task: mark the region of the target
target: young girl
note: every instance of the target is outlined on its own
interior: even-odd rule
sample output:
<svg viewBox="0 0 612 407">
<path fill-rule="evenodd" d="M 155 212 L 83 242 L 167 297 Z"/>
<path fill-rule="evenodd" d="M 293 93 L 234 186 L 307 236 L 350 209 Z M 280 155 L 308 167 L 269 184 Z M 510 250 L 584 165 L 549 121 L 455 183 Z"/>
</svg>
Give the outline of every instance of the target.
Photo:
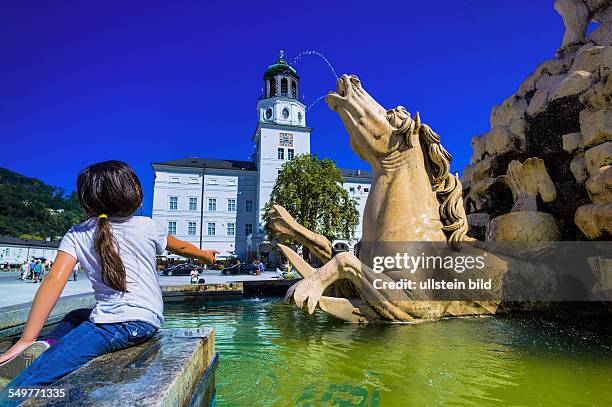
<svg viewBox="0 0 612 407">
<path fill-rule="evenodd" d="M 78 199 L 89 219 L 72 227 L 64 237 L 51 270 L 36 293 L 22 336 L 7 352 L 0 356 L 0 365 L 19 364 L 22 354 L 42 352 L 49 345 L 36 340 L 78 260 L 91 281 L 96 300 L 93 310 L 78 310 L 69 314 L 54 333 L 55 343 L 8 384 L 7 388 L 27 388 L 49 385 L 98 356 L 138 345 L 150 339 L 164 323 L 162 294 L 157 280 L 156 257 L 166 250 L 209 263 L 215 262 L 215 251 L 201 249 L 170 236 L 149 217 L 132 216 L 142 203 L 142 189 L 138 178 L 127 164 L 117 161 L 107 161 L 90 166 L 80 173 L 77 180 Z"/>
</svg>

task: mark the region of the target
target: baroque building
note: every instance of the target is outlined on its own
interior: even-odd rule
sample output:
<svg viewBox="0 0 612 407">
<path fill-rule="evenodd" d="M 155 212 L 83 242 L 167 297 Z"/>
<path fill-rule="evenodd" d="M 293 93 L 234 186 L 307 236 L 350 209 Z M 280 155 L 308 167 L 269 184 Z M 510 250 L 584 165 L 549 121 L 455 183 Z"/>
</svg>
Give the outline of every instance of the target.
<svg viewBox="0 0 612 407">
<path fill-rule="evenodd" d="M 258 122 L 253 137 L 255 151 L 251 161 L 189 157 L 151 164 L 155 174 L 152 217 L 167 226 L 168 232 L 199 247 L 219 250 L 219 258 L 235 256 L 244 259 L 258 256 L 269 261 L 272 248 L 263 232 L 262 216 L 264 207 L 268 201 L 282 164 L 301 154 L 310 154 L 310 139 L 313 128 L 307 125 L 305 104 L 299 97 L 299 77 L 295 69 L 285 62 L 282 50 L 280 58 L 265 71 L 263 79 L 265 86 L 257 104 Z M 360 222 L 356 229 L 355 238 L 351 241 L 333 241 L 334 247 L 339 250 L 352 250 L 361 236 L 361 220 L 372 177 L 369 171 L 340 169 L 344 177 L 344 187 L 358 203 Z"/>
</svg>

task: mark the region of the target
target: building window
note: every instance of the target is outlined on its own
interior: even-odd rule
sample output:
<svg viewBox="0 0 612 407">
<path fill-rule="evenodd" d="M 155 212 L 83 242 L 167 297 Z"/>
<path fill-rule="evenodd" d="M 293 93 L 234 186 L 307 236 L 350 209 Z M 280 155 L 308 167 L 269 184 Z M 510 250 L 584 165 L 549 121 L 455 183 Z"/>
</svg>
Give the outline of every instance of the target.
<svg viewBox="0 0 612 407">
<path fill-rule="evenodd" d="M 292 80 L 291 83 L 291 91 L 292 97 L 297 99 L 298 98 L 297 91 L 297 84 L 295 80 Z"/>
<path fill-rule="evenodd" d="M 192 235 L 190 236 L 196 235 L 196 222 L 188 222 L 188 235 Z"/>
<path fill-rule="evenodd" d="M 248 212 L 253 212 L 253 200 L 249 200 L 247 199 L 245 203 L 245 211 Z"/>
<path fill-rule="evenodd" d="M 271 78 L 270 81 L 270 97 L 272 97 L 276 96 L 276 80 L 275 78 Z"/>
<path fill-rule="evenodd" d="M 208 236 L 215 236 L 216 234 L 216 224 L 212 222 L 210 222 L 207 224 L 207 228 Z"/>
<path fill-rule="evenodd" d="M 213 185 L 217 185 L 217 179 L 215 178 L 211 178 L 208 180 L 208 184 Z"/>
<path fill-rule="evenodd" d="M 289 148 L 287 152 L 287 158 L 288 160 L 292 160 L 294 157 L 294 149 L 290 148 Z"/>
<path fill-rule="evenodd" d="M 281 96 L 287 96 L 288 94 L 288 83 L 287 78 L 282 78 L 281 81 Z"/>
<path fill-rule="evenodd" d="M 278 148 L 278 152 L 277 157 L 279 160 L 284 160 L 284 148 Z"/>
<path fill-rule="evenodd" d="M 355 188 L 354 187 L 350 187 L 349 190 L 352 194 L 353 193 L 355 192 Z"/>
<path fill-rule="evenodd" d="M 174 211 L 176 211 L 178 208 L 178 197 L 174 196 L 170 196 L 169 199 L 169 210 Z"/>
<path fill-rule="evenodd" d="M 197 210 L 197 198 L 195 197 L 190 197 L 189 200 L 189 209 L 190 211 L 194 211 Z"/>
<path fill-rule="evenodd" d="M 236 180 L 234 179 L 229 179 L 227 185 L 230 186 L 236 186 Z"/>
<path fill-rule="evenodd" d="M 253 229 L 253 225 L 251 224 L 246 224 L 245 227 L 245 232 L 246 236 L 250 235 L 252 233 Z"/>
<path fill-rule="evenodd" d="M 196 177 L 190 177 L 189 179 L 189 183 L 193 184 L 197 184 L 198 182 L 198 178 Z"/>
<path fill-rule="evenodd" d="M 172 183 L 179 183 L 179 177 L 170 177 L 170 178 L 169 182 Z"/>
<path fill-rule="evenodd" d="M 227 202 L 227 211 L 230 212 L 236 212 L 236 199 L 228 199 Z"/>
<path fill-rule="evenodd" d="M 228 223 L 227 226 L 227 235 L 230 236 L 235 236 L 235 223 Z"/>
<path fill-rule="evenodd" d="M 168 224 L 168 233 L 172 235 L 176 235 L 176 221 L 169 221 Z"/>
<path fill-rule="evenodd" d="M 209 198 L 208 201 L 208 211 L 216 211 L 216 198 Z"/>
<path fill-rule="evenodd" d="M 369 192 L 369 188 L 364 188 L 364 192 L 367 193 Z"/>
</svg>

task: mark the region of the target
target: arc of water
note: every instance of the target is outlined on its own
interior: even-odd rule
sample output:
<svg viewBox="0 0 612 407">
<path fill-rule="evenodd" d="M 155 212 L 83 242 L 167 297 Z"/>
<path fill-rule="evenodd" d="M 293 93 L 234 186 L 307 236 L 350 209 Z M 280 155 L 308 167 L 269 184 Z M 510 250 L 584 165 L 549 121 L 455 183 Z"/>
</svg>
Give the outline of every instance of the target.
<svg viewBox="0 0 612 407">
<path fill-rule="evenodd" d="M 322 95 L 324 96 L 321 96 L 314 101 L 306 108 L 306 112 L 307 112 L 316 104 L 320 101 L 324 99 L 327 95 Z"/>
<path fill-rule="evenodd" d="M 308 55 L 315 55 L 319 57 L 327 64 L 330 69 L 336 80 L 338 79 L 338 76 L 335 70 L 325 55 L 315 50 L 307 50 L 299 53 L 293 60 L 291 65 L 294 66 L 301 59 L 305 56 Z"/>
</svg>

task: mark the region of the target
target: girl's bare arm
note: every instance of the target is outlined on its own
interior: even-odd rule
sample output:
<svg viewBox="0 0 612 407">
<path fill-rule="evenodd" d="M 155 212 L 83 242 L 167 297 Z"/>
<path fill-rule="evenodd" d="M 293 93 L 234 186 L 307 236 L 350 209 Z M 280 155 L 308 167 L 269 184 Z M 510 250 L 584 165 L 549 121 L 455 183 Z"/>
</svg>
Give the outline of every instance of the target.
<svg viewBox="0 0 612 407">
<path fill-rule="evenodd" d="M 198 248 L 192 244 L 184 241 L 179 240 L 172 235 L 168 235 L 167 242 L 167 250 L 179 255 L 185 256 L 186 257 L 199 259 L 205 263 L 210 264 L 215 262 L 215 255 L 219 252 L 214 250 L 202 250 Z"/>
<path fill-rule="evenodd" d="M 0 356 L 0 363 L 11 359 L 31 344 L 36 341 L 49 315 L 61 294 L 71 273 L 76 263 L 76 259 L 65 252 L 59 251 L 50 272 L 42 282 L 34 298 L 25 327 L 20 339 L 6 352 Z"/>
</svg>

